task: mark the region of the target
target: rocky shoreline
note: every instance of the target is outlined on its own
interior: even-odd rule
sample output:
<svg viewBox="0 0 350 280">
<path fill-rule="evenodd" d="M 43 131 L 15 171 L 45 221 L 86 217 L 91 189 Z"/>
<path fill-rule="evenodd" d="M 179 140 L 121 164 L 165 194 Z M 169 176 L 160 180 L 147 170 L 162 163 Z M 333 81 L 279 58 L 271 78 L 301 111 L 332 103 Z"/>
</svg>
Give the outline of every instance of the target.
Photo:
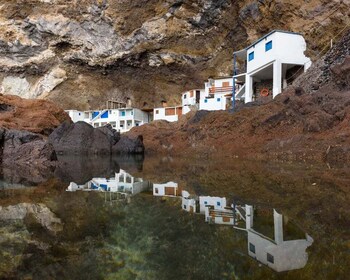
<svg viewBox="0 0 350 280">
<path fill-rule="evenodd" d="M 90 125 L 84 122 L 72 123 L 68 115 L 61 109 L 49 101 L 39 100 L 27 100 L 13 96 L 6 96 L 0 95 L 0 161 L 2 172 L 10 176 L 16 173 L 15 177 L 31 182 L 43 182 L 53 175 L 56 169 L 60 167 L 63 163 L 58 159 L 58 155 L 73 156 L 110 156 L 115 155 L 144 154 L 143 138 L 141 136 L 129 137 L 116 132 L 111 126 L 107 126 L 100 128 L 94 128 Z"/>
</svg>

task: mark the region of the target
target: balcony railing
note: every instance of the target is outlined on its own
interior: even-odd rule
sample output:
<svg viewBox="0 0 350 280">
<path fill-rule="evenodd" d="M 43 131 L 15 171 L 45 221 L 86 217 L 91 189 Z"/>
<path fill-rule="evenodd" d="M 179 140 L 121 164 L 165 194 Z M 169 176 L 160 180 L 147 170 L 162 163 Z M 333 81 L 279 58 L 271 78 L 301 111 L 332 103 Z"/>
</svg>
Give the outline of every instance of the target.
<svg viewBox="0 0 350 280">
<path fill-rule="evenodd" d="M 221 93 L 232 93 L 232 91 L 233 87 L 231 86 L 229 87 L 213 87 L 209 88 L 209 92 L 210 94 Z"/>
</svg>

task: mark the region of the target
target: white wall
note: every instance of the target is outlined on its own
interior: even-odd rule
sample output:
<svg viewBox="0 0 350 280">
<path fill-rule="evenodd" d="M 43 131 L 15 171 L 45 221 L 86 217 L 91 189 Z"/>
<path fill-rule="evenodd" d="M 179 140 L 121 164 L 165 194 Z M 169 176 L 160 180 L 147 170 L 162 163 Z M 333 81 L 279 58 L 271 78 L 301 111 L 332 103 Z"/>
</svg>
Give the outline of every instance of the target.
<svg viewBox="0 0 350 280">
<path fill-rule="evenodd" d="M 174 182 L 168 182 L 164 184 L 153 184 L 153 195 L 156 196 L 180 196 L 181 194 L 178 190 L 178 184 Z M 173 193 L 173 194 L 170 195 L 166 194 L 166 188 L 171 188 Z"/>
<path fill-rule="evenodd" d="M 154 111 L 154 121 L 159 120 L 165 120 L 169 122 L 173 122 L 178 121 L 178 115 L 174 115 L 168 116 L 165 115 L 165 109 L 167 108 L 155 108 Z M 157 113 L 158 110 L 158 115 Z"/>
<path fill-rule="evenodd" d="M 199 109 L 202 110 L 214 111 L 217 110 L 226 110 L 226 107 L 227 101 L 223 94 L 215 94 L 214 98 L 205 98 L 200 100 Z M 219 102 L 218 100 L 219 98 Z"/>
<path fill-rule="evenodd" d="M 219 210 L 223 209 L 227 206 L 225 197 L 217 197 L 205 196 L 201 196 L 199 197 L 200 213 L 205 213 L 205 208 L 208 206 L 212 206 L 215 208 L 213 209 Z"/>
<path fill-rule="evenodd" d="M 274 61 L 278 59 L 281 63 L 296 64 L 302 65 L 310 60 L 303 54 L 306 49 L 306 44 L 305 40 L 302 35 L 279 32 L 275 32 L 270 35 L 259 42 L 254 46 L 250 47 L 247 51 L 247 74 L 255 71 L 261 67 Z M 269 51 L 265 51 L 265 44 L 270 41 L 272 41 L 272 47 Z M 249 54 L 254 50 L 254 59 L 251 61 L 249 61 Z"/>
<path fill-rule="evenodd" d="M 79 111 L 75 110 L 66 110 L 65 112 L 69 115 L 71 119 L 74 123 L 80 121 L 84 121 L 84 112 Z"/>
<path fill-rule="evenodd" d="M 193 209 L 193 213 L 196 213 L 196 200 L 194 199 L 186 198 L 182 197 L 182 209 L 188 212 L 191 212 Z"/>
</svg>

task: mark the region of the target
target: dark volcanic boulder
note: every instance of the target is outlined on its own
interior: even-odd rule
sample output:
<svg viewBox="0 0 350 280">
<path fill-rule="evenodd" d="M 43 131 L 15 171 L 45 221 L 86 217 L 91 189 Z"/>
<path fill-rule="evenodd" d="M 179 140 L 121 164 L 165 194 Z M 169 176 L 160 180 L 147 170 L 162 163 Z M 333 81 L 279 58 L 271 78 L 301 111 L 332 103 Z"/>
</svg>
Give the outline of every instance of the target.
<svg viewBox="0 0 350 280">
<path fill-rule="evenodd" d="M 78 122 L 73 124 L 69 123 L 64 123 L 53 132 L 49 137 L 49 141 L 54 147 L 57 153 L 61 155 L 109 155 L 113 153 L 120 154 L 139 154 L 144 152 L 144 148 L 142 136 L 137 137 L 136 139 L 132 139 L 125 136 L 122 136 L 109 125 L 98 128 L 94 128 L 90 125 L 84 122 Z"/>
<path fill-rule="evenodd" d="M 95 129 L 102 131 L 105 135 L 106 134 L 111 144 L 114 145 L 120 140 L 120 133 L 118 132 L 114 129 L 112 127 L 110 124 L 106 124 L 108 125 L 101 127 Z"/>
<path fill-rule="evenodd" d="M 104 130 L 100 129 L 95 129 L 90 125 L 84 122 L 70 123 L 65 122 L 51 133 L 49 137 L 49 141 L 54 147 L 54 148 L 58 154 L 67 155 L 106 155 L 111 153 L 112 142 L 112 138 L 106 134 Z"/>
<path fill-rule="evenodd" d="M 40 135 L 25 131 L 11 130 L 1 129 L 0 134 L 1 148 L 2 152 L 1 155 L 2 163 L 7 165 L 11 164 L 24 165 L 29 165 L 36 164 L 34 165 L 47 164 L 57 159 L 55 152 L 52 145 L 46 142 Z"/>
<path fill-rule="evenodd" d="M 140 134 L 138 137 L 134 138 L 130 138 L 127 136 L 122 135 L 120 139 L 112 148 L 112 153 L 115 154 L 143 154 L 145 149 L 143 142 L 143 138 Z"/>
<path fill-rule="evenodd" d="M 25 131 L 13 130 L 9 130 L 2 128 L 0 130 L 0 157 L 2 172 L 3 176 L 9 181 L 22 182 L 29 182 L 36 183 L 44 181 L 53 174 L 53 169 L 56 165 L 57 158 L 53 146 L 44 139 L 40 135 Z"/>
</svg>

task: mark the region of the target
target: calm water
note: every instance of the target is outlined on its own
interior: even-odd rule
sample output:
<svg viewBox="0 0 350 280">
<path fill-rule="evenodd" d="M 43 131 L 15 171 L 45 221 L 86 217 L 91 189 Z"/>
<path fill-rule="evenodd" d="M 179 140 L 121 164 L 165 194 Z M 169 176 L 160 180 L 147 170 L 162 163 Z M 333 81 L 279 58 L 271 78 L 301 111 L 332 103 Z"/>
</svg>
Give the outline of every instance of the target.
<svg viewBox="0 0 350 280">
<path fill-rule="evenodd" d="M 349 193 L 350 173 L 347 167 L 333 167 L 328 165 L 296 164 L 266 162 L 174 159 L 170 158 L 128 158 L 61 158 L 62 165 L 54 170 L 2 170 L 0 186 L 0 279 L 349 279 L 350 271 Z"/>
</svg>

